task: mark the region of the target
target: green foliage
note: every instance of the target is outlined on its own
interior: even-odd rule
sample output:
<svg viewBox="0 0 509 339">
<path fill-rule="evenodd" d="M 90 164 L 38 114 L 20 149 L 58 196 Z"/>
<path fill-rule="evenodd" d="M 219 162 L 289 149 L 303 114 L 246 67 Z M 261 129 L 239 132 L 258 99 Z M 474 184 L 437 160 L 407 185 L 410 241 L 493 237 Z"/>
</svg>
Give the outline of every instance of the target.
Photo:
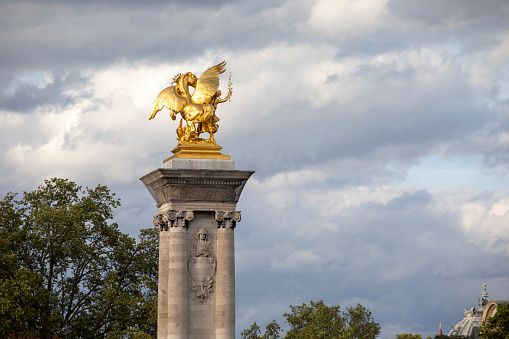
<svg viewBox="0 0 509 339">
<path fill-rule="evenodd" d="M 370 311 L 366 308 L 359 304 L 355 307 L 349 307 L 344 315 L 347 320 L 347 327 L 345 331 L 346 338 L 365 339 L 374 339 L 380 332 L 380 328 L 379 324 L 375 322 Z"/>
<path fill-rule="evenodd" d="M 34 191 L 25 193 L 20 201 L 15 200 L 15 194 L 9 193 L 0 204 L 0 319 L 0 337 L 33 329 L 42 338 L 49 338 L 58 333 L 65 324 L 70 324 L 73 329 L 68 338 L 143 338 L 143 335 L 155 336 L 157 311 L 157 284 L 158 232 L 154 229 L 142 230 L 139 242 L 118 230 L 118 224 L 109 222 L 113 215 L 113 211 L 121 202 L 104 186 L 83 189 L 72 181 L 54 178 L 46 181 Z"/>
<path fill-rule="evenodd" d="M 346 320 L 340 312 L 340 306 L 326 306 L 323 301 L 314 302 L 310 300 L 310 305 L 303 304 L 299 306 L 290 306 L 291 312 L 284 314 L 286 321 L 290 326 L 285 338 L 291 339 L 296 338 L 337 338 L 343 335 L 346 326 Z"/>
<path fill-rule="evenodd" d="M 285 339 L 297 339 L 301 338 L 320 339 L 336 338 L 347 339 L 374 339 L 380 332 L 380 327 L 378 323 L 374 322 L 371 312 L 360 304 L 355 307 L 348 307 L 345 313 L 340 311 L 340 306 L 326 306 L 322 300 L 316 302 L 310 301 L 310 305 L 304 304 L 297 306 L 290 305 L 290 312 L 283 314 L 290 329 L 286 333 Z M 256 322 L 252 325 L 250 329 L 241 332 L 242 339 L 258 339 L 281 338 L 280 334 L 282 330 L 276 321 L 272 321 L 266 328 L 264 336 L 260 336 L 260 329 Z"/>
<path fill-rule="evenodd" d="M 241 332 L 241 338 L 244 339 L 259 339 L 261 338 L 260 333 L 260 328 L 255 322 L 251 325 L 250 329 L 247 329 Z"/>
<path fill-rule="evenodd" d="M 274 320 L 266 326 L 265 332 L 263 336 L 260 336 L 261 332 L 259 326 L 255 323 L 251 325 L 250 329 L 241 332 L 241 339 L 277 339 L 281 338 L 279 333 L 283 332 L 278 323 Z"/>
<path fill-rule="evenodd" d="M 497 307 L 495 314 L 491 318 L 487 319 L 486 323 L 480 327 L 479 332 L 479 339 L 505 339 L 509 338 L 509 303 L 499 303 Z"/>
<path fill-rule="evenodd" d="M 396 335 L 396 339 L 422 339 L 422 338 L 421 334 L 414 334 L 408 333 L 404 333 L 402 334 L 398 334 Z"/>
<path fill-rule="evenodd" d="M 281 338 L 280 333 L 284 332 L 283 331 L 279 325 L 274 319 L 273 321 L 266 326 L 266 329 L 263 338 L 266 339 L 277 339 Z"/>
</svg>

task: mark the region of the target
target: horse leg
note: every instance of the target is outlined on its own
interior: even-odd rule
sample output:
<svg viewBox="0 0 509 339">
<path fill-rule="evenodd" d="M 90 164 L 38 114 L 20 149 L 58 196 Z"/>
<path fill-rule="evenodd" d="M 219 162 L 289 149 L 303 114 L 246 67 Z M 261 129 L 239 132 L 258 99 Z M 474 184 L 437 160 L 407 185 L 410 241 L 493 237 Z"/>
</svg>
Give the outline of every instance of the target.
<svg viewBox="0 0 509 339">
<path fill-rule="evenodd" d="M 210 144 L 214 144 L 216 143 L 214 137 L 214 133 L 212 125 L 209 123 L 206 125 L 208 126 L 208 130 L 210 137 L 208 141 Z"/>
</svg>

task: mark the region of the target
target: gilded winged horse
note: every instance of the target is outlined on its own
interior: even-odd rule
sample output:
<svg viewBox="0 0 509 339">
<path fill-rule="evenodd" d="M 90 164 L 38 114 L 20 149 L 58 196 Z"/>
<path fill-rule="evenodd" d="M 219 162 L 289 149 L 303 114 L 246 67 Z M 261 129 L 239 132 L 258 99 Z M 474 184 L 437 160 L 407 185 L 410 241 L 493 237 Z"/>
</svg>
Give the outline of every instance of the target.
<svg viewBox="0 0 509 339">
<path fill-rule="evenodd" d="M 155 100 L 149 120 L 154 118 L 157 113 L 165 107 L 169 109 L 172 119 L 176 120 L 176 113 L 180 113 L 182 118 L 180 122 L 180 126 L 177 130 L 178 139 L 180 143 L 203 142 L 199 137 L 199 133 L 208 132 L 210 136 L 207 142 L 215 144 L 214 134 L 218 128 L 217 122 L 220 119 L 216 117 L 215 112 L 218 103 L 226 102 L 232 95 L 231 81 L 229 85 L 228 95 L 224 99 L 220 99 L 221 91 L 218 91 L 219 85 L 219 75 L 225 72 L 226 62 L 224 61 L 208 69 L 198 79 L 193 73 L 189 72 L 175 76 L 173 83 L 176 84 L 162 90 Z M 195 88 L 194 92 L 190 95 L 189 86 Z M 182 119 L 186 120 L 186 126 L 182 129 Z"/>
</svg>

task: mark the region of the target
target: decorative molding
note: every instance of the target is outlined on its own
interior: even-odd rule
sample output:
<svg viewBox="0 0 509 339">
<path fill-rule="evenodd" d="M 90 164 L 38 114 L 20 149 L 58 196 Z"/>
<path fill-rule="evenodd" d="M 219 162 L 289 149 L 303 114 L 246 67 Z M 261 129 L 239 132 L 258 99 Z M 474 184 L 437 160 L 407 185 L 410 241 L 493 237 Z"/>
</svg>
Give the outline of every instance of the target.
<svg viewBox="0 0 509 339">
<path fill-rule="evenodd" d="M 240 211 L 216 211 L 216 213 L 215 218 L 218 223 L 217 226 L 219 228 L 235 228 L 237 222 L 240 222 L 241 218 L 241 216 Z"/>
<path fill-rule="evenodd" d="M 215 278 L 217 263 L 214 252 L 214 241 L 212 237 L 205 228 L 200 228 L 196 233 L 192 246 L 190 257 L 188 264 L 188 268 L 191 279 L 190 289 L 198 300 L 202 304 L 209 300 L 214 290 Z"/>
<path fill-rule="evenodd" d="M 214 289 L 214 276 L 210 276 L 207 278 L 198 278 L 200 279 L 193 278 L 191 285 L 191 291 L 195 293 L 196 297 L 199 301 L 202 304 L 209 300 L 212 293 Z M 215 264 L 215 260 L 211 258 L 210 261 Z"/>
<path fill-rule="evenodd" d="M 190 221 L 192 221 L 194 217 L 193 211 L 182 211 L 170 210 L 165 213 L 154 216 L 153 224 L 158 227 L 160 231 L 168 231 L 168 227 L 188 227 Z"/>
<path fill-rule="evenodd" d="M 158 207 L 170 202 L 206 202 L 227 203 L 229 204 L 238 202 L 242 191 L 247 181 L 253 172 L 251 171 L 198 169 L 175 169 L 161 168 L 144 176 L 141 179 L 155 200 Z"/>
<path fill-rule="evenodd" d="M 164 217 L 162 214 L 158 214 L 153 217 L 153 225 L 157 227 L 158 227 L 159 231 L 166 231 L 168 230 L 167 223 L 164 219 Z"/>
<path fill-rule="evenodd" d="M 171 227 L 188 227 L 189 222 L 194 219 L 194 215 L 193 211 L 182 211 L 170 210 L 166 212 L 165 216 L 168 221 L 168 226 Z"/>
</svg>

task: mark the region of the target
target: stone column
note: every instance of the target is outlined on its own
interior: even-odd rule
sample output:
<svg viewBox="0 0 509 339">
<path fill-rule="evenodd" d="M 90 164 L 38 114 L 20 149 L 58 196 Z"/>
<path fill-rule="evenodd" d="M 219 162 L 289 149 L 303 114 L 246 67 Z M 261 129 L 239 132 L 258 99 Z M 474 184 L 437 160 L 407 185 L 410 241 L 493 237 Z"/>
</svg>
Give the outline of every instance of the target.
<svg viewBox="0 0 509 339">
<path fill-rule="evenodd" d="M 188 296 L 189 286 L 187 266 L 188 252 L 187 235 L 186 231 L 189 223 L 193 218 L 193 211 L 181 211 L 169 210 L 164 215 L 160 214 L 154 217 L 154 224 L 159 226 L 160 234 L 159 263 L 158 296 L 158 338 L 184 339 L 188 337 L 188 318 L 189 314 L 188 303 Z"/>
<path fill-rule="evenodd" d="M 159 245 L 159 260 L 158 291 L 158 316 L 157 339 L 168 338 L 168 276 L 169 254 L 169 243 L 170 235 L 168 231 L 168 223 L 163 214 L 159 214 L 154 217 L 154 226 L 158 227 L 160 232 Z"/>
<path fill-rule="evenodd" d="M 141 179 L 156 202 L 159 214 L 154 218 L 154 224 L 160 228 L 158 307 L 158 339 L 227 339 L 235 339 L 235 272 L 234 233 L 235 223 L 240 221 L 240 212 L 235 212 L 237 203 L 247 181 L 254 172 L 235 170 L 233 161 L 212 159 L 171 159 L 162 167 L 146 175 Z M 200 232 L 206 235 L 206 243 L 199 243 Z"/>
<path fill-rule="evenodd" d="M 168 251 L 169 255 L 168 270 L 168 339 L 188 339 L 188 324 L 189 310 L 188 299 L 189 285 L 187 268 L 188 248 L 186 231 L 188 224 L 193 218 L 193 211 L 181 211 L 169 210 L 167 214 L 169 229 L 169 242 Z"/>
<path fill-rule="evenodd" d="M 235 339 L 235 274 L 234 241 L 234 230 L 236 223 L 240 221 L 240 212 L 216 211 L 216 221 L 218 222 L 217 243 L 217 283 L 216 291 L 217 295 L 216 304 L 216 339 Z"/>
</svg>

